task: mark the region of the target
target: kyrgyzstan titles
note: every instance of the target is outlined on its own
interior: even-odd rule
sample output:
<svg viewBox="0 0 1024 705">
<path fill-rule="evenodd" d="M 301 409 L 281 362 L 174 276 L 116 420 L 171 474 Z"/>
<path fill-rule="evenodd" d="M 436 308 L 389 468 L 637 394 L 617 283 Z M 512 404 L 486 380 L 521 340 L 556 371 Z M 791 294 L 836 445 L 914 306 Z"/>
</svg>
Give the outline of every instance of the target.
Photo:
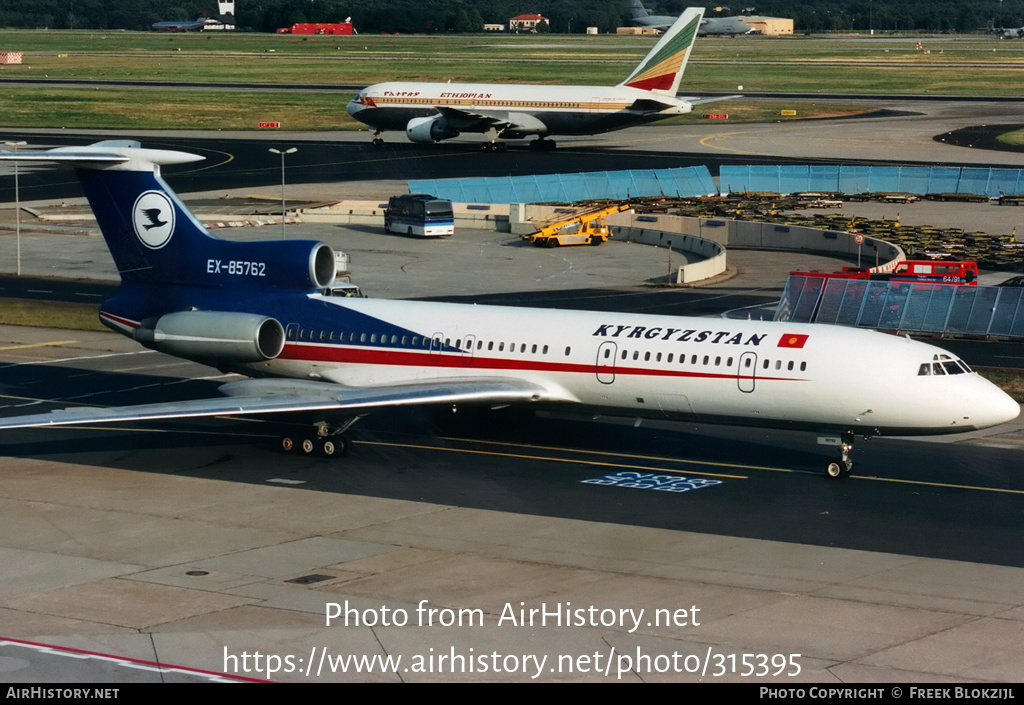
<svg viewBox="0 0 1024 705">
<path fill-rule="evenodd" d="M 630 325 L 601 324 L 592 335 L 596 337 L 631 339 L 638 339 L 702 343 L 748 346 L 759 346 L 768 334 L 746 334 L 723 331 L 688 329 L 680 329 L 664 327 L 650 327 Z"/>
</svg>

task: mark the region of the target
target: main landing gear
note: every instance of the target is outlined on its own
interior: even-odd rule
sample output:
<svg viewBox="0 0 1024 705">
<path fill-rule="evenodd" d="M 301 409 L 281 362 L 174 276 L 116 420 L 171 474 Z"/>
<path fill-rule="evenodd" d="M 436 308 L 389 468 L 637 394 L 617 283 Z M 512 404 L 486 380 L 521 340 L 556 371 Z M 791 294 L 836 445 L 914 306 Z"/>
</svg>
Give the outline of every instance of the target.
<svg viewBox="0 0 1024 705">
<path fill-rule="evenodd" d="M 837 446 L 839 453 L 839 459 L 831 462 L 826 465 L 826 473 L 829 478 L 834 479 L 842 479 L 848 477 L 852 474 L 853 462 L 849 455 L 849 451 L 852 450 L 854 438 L 853 432 L 844 432 L 839 440 Z"/>
<path fill-rule="evenodd" d="M 532 151 L 550 151 L 556 149 L 556 142 L 552 140 L 540 138 L 538 138 L 529 142 L 529 149 Z"/>
<path fill-rule="evenodd" d="M 362 416 L 358 416 L 348 420 L 339 427 L 333 428 L 326 422 L 320 422 L 316 424 L 311 432 L 306 432 L 282 435 L 279 440 L 279 448 L 286 453 L 293 453 L 310 456 L 316 455 L 327 458 L 343 455 L 347 450 L 350 442 L 345 432 Z"/>
<path fill-rule="evenodd" d="M 481 144 L 481 151 L 486 152 L 506 152 L 508 147 L 507 143 L 501 142 L 485 142 Z"/>
</svg>

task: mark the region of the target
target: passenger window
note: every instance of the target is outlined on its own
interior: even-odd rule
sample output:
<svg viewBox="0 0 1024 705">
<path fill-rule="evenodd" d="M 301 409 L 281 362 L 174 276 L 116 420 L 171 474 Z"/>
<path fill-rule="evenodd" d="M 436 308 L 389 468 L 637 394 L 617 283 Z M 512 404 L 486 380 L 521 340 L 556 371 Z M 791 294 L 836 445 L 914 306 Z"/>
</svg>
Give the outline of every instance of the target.
<svg viewBox="0 0 1024 705">
<path fill-rule="evenodd" d="M 789 361 L 787 368 L 790 372 L 791 371 L 794 369 L 794 363 L 793 361 Z"/>
<path fill-rule="evenodd" d="M 801 362 L 800 367 L 800 371 L 805 371 L 806 369 L 806 364 L 808 364 L 804 361 L 805 362 Z"/>
</svg>

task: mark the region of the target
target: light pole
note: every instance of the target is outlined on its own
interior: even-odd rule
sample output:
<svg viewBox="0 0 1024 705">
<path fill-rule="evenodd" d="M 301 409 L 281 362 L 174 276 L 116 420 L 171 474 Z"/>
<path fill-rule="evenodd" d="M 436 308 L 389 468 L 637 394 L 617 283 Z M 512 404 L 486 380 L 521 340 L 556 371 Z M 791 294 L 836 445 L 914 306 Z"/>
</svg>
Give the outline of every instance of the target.
<svg viewBox="0 0 1024 705">
<path fill-rule="evenodd" d="M 287 150 L 281 150 L 270 148 L 269 152 L 280 155 L 281 159 L 281 190 L 282 212 L 282 239 L 286 238 L 285 224 L 286 216 L 285 189 L 285 155 L 297 152 L 297 148 L 291 148 Z"/>
<path fill-rule="evenodd" d="M 16 159 L 14 162 L 15 172 L 15 203 L 16 225 L 16 262 L 17 276 L 21 275 L 20 229 L 20 206 L 19 183 L 19 163 Z M 14 152 L 17 152 L 17 148 L 28 144 L 24 141 L 7 141 L 3 144 L 8 147 L 12 147 Z"/>
</svg>

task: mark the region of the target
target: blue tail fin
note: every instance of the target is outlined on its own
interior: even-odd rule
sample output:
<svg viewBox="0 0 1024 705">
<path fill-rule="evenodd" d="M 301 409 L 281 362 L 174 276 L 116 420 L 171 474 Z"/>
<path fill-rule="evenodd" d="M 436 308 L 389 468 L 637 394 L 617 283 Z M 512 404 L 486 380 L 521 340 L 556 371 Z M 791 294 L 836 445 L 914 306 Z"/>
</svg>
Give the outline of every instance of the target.
<svg viewBox="0 0 1024 705">
<path fill-rule="evenodd" d="M 124 284 L 245 289 L 265 289 L 276 288 L 310 290 L 327 287 L 333 282 L 335 270 L 334 253 L 327 244 L 308 241 L 267 241 L 240 243 L 213 238 L 160 176 L 160 165 L 190 163 L 203 157 L 176 151 L 144 149 L 135 141 L 103 141 L 87 147 L 59 148 L 42 152 L 0 152 L 0 160 L 67 162 L 74 167 Z"/>
</svg>

